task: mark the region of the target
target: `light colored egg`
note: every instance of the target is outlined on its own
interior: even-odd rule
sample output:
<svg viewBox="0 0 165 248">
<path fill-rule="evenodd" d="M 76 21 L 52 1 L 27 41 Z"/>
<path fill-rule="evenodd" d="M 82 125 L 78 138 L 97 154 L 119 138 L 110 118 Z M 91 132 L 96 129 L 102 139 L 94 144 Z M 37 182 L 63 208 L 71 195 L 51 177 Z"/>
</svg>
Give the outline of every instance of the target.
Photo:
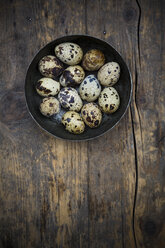
<svg viewBox="0 0 165 248">
<path fill-rule="evenodd" d="M 82 65 L 85 70 L 92 71 L 98 70 L 105 62 L 105 58 L 103 53 L 99 50 L 95 49 L 92 49 L 88 51 L 84 56 L 82 61 Z"/>
<path fill-rule="evenodd" d="M 120 74 L 120 67 L 118 63 L 114 62 L 109 62 L 102 66 L 98 72 L 97 77 L 101 85 L 102 84 L 104 86 L 112 86 L 119 80 Z"/>
<path fill-rule="evenodd" d="M 59 113 L 60 109 L 60 105 L 59 102 L 56 98 L 52 97 L 46 97 L 48 98 L 44 98 L 41 103 L 40 106 L 40 111 L 44 116 L 49 117 L 55 114 Z"/>
<path fill-rule="evenodd" d="M 95 101 L 99 96 L 101 91 L 101 87 L 97 79 L 94 75 L 88 75 L 83 81 L 80 86 L 79 88 L 79 92 L 82 99 L 87 101 L 90 102 Z"/>
<path fill-rule="evenodd" d="M 83 104 L 81 99 L 78 93 L 74 88 L 70 87 L 65 87 L 61 89 L 59 94 L 58 97 L 59 101 L 63 108 L 65 108 L 69 110 L 72 110 L 78 112 L 81 110 Z"/>
<path fill-rule="evenodd" d="M 69 111 L 65 113 L 62 118 L 62 123 L 65 127 L 66 130 L 72 133 L 77 134 L 83 133 L 85 129 L 85 125 L 81 117 L 77 112 L 73 111 Z"/>
<path fill-rule="evenodd" d="M 119 107 L 120 103 L 120 98 L 118 93 L 115 88 L 111 87 L 108 87 L 106 88 L 102 91 L 98 100 L 98 103 L 102 111 L 108 114 L 114 113 Z"/>
<path fill-rule="evenodd" d="M 61 76 L 59 82 L 60 80 L 60 84 L 64 87 L 69 86 L 75 86 L 81 83 L 83 80 L 85 76 L 85 73 L 82 67 L 78 65 L 74 65 L 76 66 L 70 66 L 64 70 L 63 74 Z"/>
<path fill-rule="evenodd" d="M 59 59 L 54 56 L 50 55 L 48 55 L 44 57 L 39 61 L 38 67 L 41 74 L 46 77 L 55 78 L 60 75 L 63 71 L 64 69 L 63 64 Z"/>
<path fill-rule="evenodd" d="M 39 79 L 36 84 L 36 90 L 39 95 L 47 97 L 45 96 L 54 96 L 58 94 L 60 90 L 60 83 L 50 78 L 44 78 L 46 77 Z"/>
<path fill-rule="evenodd" d="M 86 125 L 87 125 L 91 128 L 95 128 L 99 126 L 102 120 L 102 114 L 97 104 L 92 102 L 90 103 L 88 103 L 83 106 L 81 110 L 81 115 Z"/>
<path fill-rule="evenodd" d="M 83 52 L 81 48 L 78 44 L 67 42 L 66 43 L 62 43 L 56 46 L 55 49 L 55 53 L 58 58 L 64 63 L 70 65 L 75 65 L 79 64 L 82 59 L 83 55 Z"/>
</svg>

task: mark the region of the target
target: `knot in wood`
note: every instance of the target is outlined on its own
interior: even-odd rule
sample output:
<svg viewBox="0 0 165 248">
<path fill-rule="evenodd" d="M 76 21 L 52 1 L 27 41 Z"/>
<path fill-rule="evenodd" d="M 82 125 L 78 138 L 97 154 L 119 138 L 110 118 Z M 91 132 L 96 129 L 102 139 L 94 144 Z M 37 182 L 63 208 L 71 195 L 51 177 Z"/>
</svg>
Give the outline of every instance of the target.
<svg viewBox="0 0 165 248">
<path fill-rule="evenodd" d="M 136 10 L 132 7 L 128 7 L 130 8 L 125 9 L 123 15 L 123 17 L 126 22 L 130 22 L 131 20 L 135 19 L 136 15 Z"/>
<path fill-rule="evenodd" d="M 156 232 L 156 228 L 157 230 L 155 222 L 150 220 L 146 222 L 144 226 L 144 229 L 147 234 L 151 236 L 153 236 Z"/>
</svg>

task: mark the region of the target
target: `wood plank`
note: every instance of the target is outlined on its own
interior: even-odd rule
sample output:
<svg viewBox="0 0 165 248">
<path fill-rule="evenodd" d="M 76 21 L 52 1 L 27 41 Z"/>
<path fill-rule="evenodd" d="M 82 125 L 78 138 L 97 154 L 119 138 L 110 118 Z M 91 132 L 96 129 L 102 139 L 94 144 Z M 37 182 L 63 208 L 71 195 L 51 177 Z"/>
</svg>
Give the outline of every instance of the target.
<svg viewBox="0 0 165 248">
<path fill-rule="evenodd" d="M 164 141 L 165 129 L 165 123 L 164 119 L 165 113 L 165 109 L 164 105 L 165 99 L 165 88 L 163 67 L 165 66 L 164 53 L 164 26 L 165 22 L 164 17 L 165 6 L 164 1 L 139 1 L 139 6 L 141 13 L 141 17 L 139 20 L 139 42 L 140 64 L 136 62 L 136 80 L 137 78 L 135 100 L 133 103 L 134 107 L 133 116 L 134 121 L 137 153 L 138 190 L 137 195 L 135 218 L 135 224 L 137 244 L 138 247 L 148 247 L 161 248 L 165 247 L 165 227 L 164 223 L 165 217 L 165 189 L 164 185 L 165 179 L 164 167 L 165 159 L 165 145 Z"/>
<path fill-rule="evenodd" d="M 90 200 L 89 204 L 90 212 L 90 247 L 135 247 L 133 224 L 134 218 L 133 213 L 135 186 L 135 166 L 134 143 L 132 128 L 132 121 L 130 109 L 125 116 L 117 126 L 107 134 L 95 141 L 89 142 L 89 154 L 90 158 L 89 163 L 89 173 L 90 177 L 89 184 L 89 196 Z M 88 34 L 104 39 L 114 46 L 122 54 L 128 65 L 133 75 L 135 71 L 132 59 L 132 52 L 137 42 L 138 5 L 133 1 L 87 1 L 87 28 Z M 92 12 L 96 13 L 94 19 L 92 14 Z"/>
<path fill-rule="evenodd" d="M 25 105 L 24 92 L 24 80 L 28 64 L 29 64 L 37 50 L 50 41 L 69 32 L 72 33 L 84 32 L 84 17 L 83 2 L 71 1 L 67 1 L 67 5 L 64 1 L 31 1 L 23 2 L 19 0 L 2 3 L 1 8 L 1 46 L 0 51 L 4 66 L 1 63 L 1 97 L 0 101 L 1 117 L 0 127 L 1 141 L 0 151 L 1 159 L 0 176 L 1 174 L 0 187 L 1 196 L 0 227 L 1 247 L 76 247 L 80 246 L 87 247 L 88 241 L 88 199 L 87 190 L 88 186 L 87 181 L 87 146 L 85 142 L 81 143 L 73 143 L 55 139 L 37 127 L 33 120 L 29 116 Z M 80 14 L 75 10 L 80 9 Z"/>
<path fill-rule="evenodd" d="M 0 155 L 1 159 L 0 174 L 0 247 L 26 248 L 37 247 L 132 247 L 165 247 L 164 232 L 164 135 L 164 88 L 163 81 L 164 50 L 163 43 L 164 5 L 163 1 L 120 1 L 96 1 L 78 1 L 74 0 L 64 1 L 34 1 L 8 0 L 1 4 L 0 15 L 1 44 L 0 51 L 2 62 L 0 68 Z M 123 56 L 130 68 L 133 78 L 134 87 L 131 107 L 123 119 L 112 131 L 97 139 L 89 142 L 73 143 L 55 139 L 37 127 L 26 111 L 24 95 L 24 79 L 28 65 L 37 51 L 50 41 L 61 35 L 85 33 L 104 39 L 112 44 Z"/>
</svg>

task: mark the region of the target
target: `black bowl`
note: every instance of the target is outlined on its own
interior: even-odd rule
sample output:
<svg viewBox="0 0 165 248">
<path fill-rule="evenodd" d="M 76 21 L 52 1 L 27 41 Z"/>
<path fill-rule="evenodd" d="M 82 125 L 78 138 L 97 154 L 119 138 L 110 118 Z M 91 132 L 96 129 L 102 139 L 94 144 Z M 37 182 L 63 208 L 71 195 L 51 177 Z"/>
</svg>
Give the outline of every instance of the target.
<svg viewBox="0 0 165 248">
<path fill-rule="evenodd" d="M 103 134 L 114 127 L 120 120 L 124 115 L 129 105 L 132 91 L 132 84 L 131 77 L 130 73 L 126 64 L 119 53 L 109 44 L 104 41 L 94 37 L 83 35 L 73 35 L 59 38 L 53 41 L 40 50 L 34 58 L 29 67 L 27 72 L 25 86 L 25 94 L 28 108 L 31 115 L 38 124 L 45 130 L 56 137 L 64 139 L 73 140 L 87 140 L 92 139 L 99 136 Z M 86 126 L 84 133 L 78 135 L 72 134 L 65 130 L 64 126 L 59 122 L 58 118 L 49 118 L 45 117 L 40 113 L 39 109 L 39 105 L 42 99 L 42 97 L 37 94 L 35 88 L 35 84 L 42 76 L 38 69 L 38 63 L 43 56 L 48 55 L 55 55 L 54 50 L 55 46 L 64 42 L 73 42 L 78 44 L 82 48 L 84 53 L 90 49 L 95 48 L 101 50 L 104 54 L 106 59 L 106 63 L 114 61 L 120 64 L 121 70 L 121 74 L 118 82 L 113 86 L 118 92 L 120 96 L 121 103 L 119 109 L 114 113 L 110 115 L 103 114 L 103 118 L 102 122 L 100 126 L 94 129 L 92 129 Z M 86 75 L 93 74 L 97 75 L 97 71 L 93 72 L 87 72 Z"/>
</svg>

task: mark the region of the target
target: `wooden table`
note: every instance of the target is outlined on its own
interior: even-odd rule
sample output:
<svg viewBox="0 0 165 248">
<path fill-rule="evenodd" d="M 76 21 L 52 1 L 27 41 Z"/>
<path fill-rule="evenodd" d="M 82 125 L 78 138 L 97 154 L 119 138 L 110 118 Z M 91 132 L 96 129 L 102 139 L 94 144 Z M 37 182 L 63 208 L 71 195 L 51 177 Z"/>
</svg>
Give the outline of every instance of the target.
<svg viewBox="0 0 165 248">
<path fill-rule="evenodd" d="M 165 102 L 165 84 L 163 80 L 163 68 L 165 61 L 163 44 L 164 40 L 164 22 L 165 2 L 160 0 L 85 0 L 70 0 L 66 1 L 58 0 L 31 0 L 27 1 L 19 0 L 1 0 L 0 11 L 0 88 L 0 224 L 0 248 L 45 248 L 64 247 L 116 248 L 120 247 L 131 248 L 144 247 L 165 248 Z M 115 128 L 103 136 L 94 140 L 86 142 L 74 142 L 58 140 L 40 129 L 29 115 L 25 104 L 24 89 L 24 82 L 27 69 L 36 52 L 49 42 L 59 37 L 68 34 L 88 34 L 106 40 L 120 52 L 130 68 L 133 80 L 133 93 L 132 102 L 125 116 Z"/>
</svg>

